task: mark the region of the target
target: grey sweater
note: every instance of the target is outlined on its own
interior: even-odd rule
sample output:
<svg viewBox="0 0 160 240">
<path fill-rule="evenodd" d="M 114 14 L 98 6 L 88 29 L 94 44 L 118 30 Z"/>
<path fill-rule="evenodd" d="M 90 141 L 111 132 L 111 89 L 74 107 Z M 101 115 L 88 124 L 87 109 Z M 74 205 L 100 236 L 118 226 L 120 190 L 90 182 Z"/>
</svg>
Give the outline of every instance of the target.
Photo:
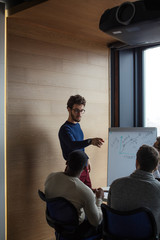
<svg viewBox="0 0 160 240">
<path fill-rule="evenodd" d="M 86 215 L 88 219 L 88 220 L 93 226 L 97 226 L 101 223 L 102 219 L 102 215 L 101 208 L 102 199 L 98 198 L 98 200 L 93 193 L 93 191 L 76 177 L 67 176 L 62 172 L 58 172 L 56 173 L 51 173 L 47 178 L 45 184 L 45 193 L 47 198 L 63 197 L 70 201 L 76 208 L 78 212 L 79 216 L 79 223 L 83 222 L 85 218 Z"/>
<path fill-rule="evenodd" d="M 134 171 L 130 176 L 118 179 L 114 181 L 111 185 L 108 196 L 108 205 L 114 209 L 122 211 L 126 211 L 135 209 L 141 207 L 145 207 L 149 208 L 152 212 L 154 214 L 157 225 L 158 231 L 159 234 L 160 232 L 160 182 L 154 178 L 153 174 L 145 171 L 139 170 Z"/>
</svg>

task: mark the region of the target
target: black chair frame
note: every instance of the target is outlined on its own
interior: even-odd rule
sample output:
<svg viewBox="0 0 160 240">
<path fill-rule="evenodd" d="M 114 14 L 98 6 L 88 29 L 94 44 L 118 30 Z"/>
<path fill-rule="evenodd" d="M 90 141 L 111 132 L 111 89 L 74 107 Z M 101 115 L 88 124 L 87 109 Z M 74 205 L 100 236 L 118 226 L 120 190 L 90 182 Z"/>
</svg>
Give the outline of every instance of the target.
<svg viewBox="0 0 160 240">
<path fill-rule="evenodd" d="M 71 202 L 62 197 L 58 197 L 50 199 L 47 199 L 42 191 L 38 190 L 39 197 L 44 201 L 46 202 L 46 219 L 49 226 L 55 229 L 55 231 L 56 239 L 58 240 L 62 238 L 67 239 L 73 240 L 90 239 L 99 239 L 101 238 L 101 234 L 98 234 L 94 236 L 82 238 L 79 226 L 79 218 L 77 210 Z M 51 216 L 50 215 L 48 210 L 48 206 L 50 203 L 59 202 L 59 201 L 63 201 L 63 203 L 67 203 L 67 205 L 71 211 L 74 218 L 69 221 L 67 219 L 67 222 L 61 220 L 55 219 Z"/>
<path fill-rule="evenodd" d="M 56 233 L 56 238 L 59 239 L 59 236 L 66 238 L 75 239 L 75 235 L 77 235 L 77 233 L 79 225 L 78 214 L 76 209 L 73 205 L 73 204 L 69 202 L 69 201 L 62 197 L 58 197 L 49 199 L 46 198 L 44 193 L 42 191 L 38 190 L 38 193 L 41 199 L 46 202 L 46 220 L 50 227 L 54 228 Z M 57 202 L 62 201 L 65 203 L 66 202 L 70 208 L 71 208 L 73 213 L 75 216 L 74 220 L 65 222 L 57 220 L 58 219 L 53 219 L 50 215 L 48 209 L 48 204 L 51 203 Z M 70 228 L 68 227 L 73 226 Z M 63 227 L 64 225 L 65 227 L 65 228 Z M 78 235 L 77 238 L 78 240 Z"/>
<path fill-rule="evenodd" d="M 151 211 L 147 208 L 143 207 L 129 211 L 119 211 L 111 208 L 105 204 L 102 204 L 101 207 L 103 215 L 103 239 L 105 240 L 109 239 L 110 240 L 135 240 L 135 238 L 123 238 L 115 236 L 114 236 L 106 231 L 107 218 L 106 215 L 106 209 L 107 209 L 111 212 L 118 215 L 123 216 L 128 216 L 133 214 L 133 215 L 137 213 L 144 212 L 148 215 L 151 221 L 151 225 L 153 230 L 153 237 L 152 237 L 149 239 L 147 238 L 147 240 L 157 240 L 159 239 L 157 232 L 157 227 L 154 216 Z M 146 239 L 138 239 L 141 240 L 146 240 Z"/>
</svg>

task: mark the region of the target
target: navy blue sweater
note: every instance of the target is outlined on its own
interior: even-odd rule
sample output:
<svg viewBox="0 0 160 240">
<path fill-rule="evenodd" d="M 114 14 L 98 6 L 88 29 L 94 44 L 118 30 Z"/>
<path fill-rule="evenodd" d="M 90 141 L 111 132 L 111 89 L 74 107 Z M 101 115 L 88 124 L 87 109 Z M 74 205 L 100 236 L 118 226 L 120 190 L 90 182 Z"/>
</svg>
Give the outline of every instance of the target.
<svg viewBox="0 0 160 240">
<path fill-rule="evenodd" d="M 61 146 L 64 159 L 67 160 L 68 156 L 71 152 L 75 150 L 80 149 L 84 151 L 84 148 L 90 145 L 90 141 L 89 139 L 83 140 L 84 138 L 84 136 L 81 128 L 79 123 L 77 123 L 75 124 L 68 121 L 66 121 L 61 127 L 59 131 L 59 136 L 60 144 Z"/>
</svg>

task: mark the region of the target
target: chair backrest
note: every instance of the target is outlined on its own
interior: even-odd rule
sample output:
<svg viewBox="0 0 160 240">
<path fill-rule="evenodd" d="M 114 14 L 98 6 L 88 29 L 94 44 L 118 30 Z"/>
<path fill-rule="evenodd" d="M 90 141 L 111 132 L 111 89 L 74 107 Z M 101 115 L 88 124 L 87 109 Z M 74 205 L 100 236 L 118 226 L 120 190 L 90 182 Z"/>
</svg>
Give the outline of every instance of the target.
<svg viewBox="0 0 160 240">
<path fill-rule="evenodd" d="M 155 220 L 153 215 L 149 209 L 145 208 L 140 208 L 130 211 L 125 211 L 123 212 L 115 210 L 109 207 L 105 204 L 102 204 L 101 207 L 103 214 L 103 234 L 104 238 L 102 239 L 113 240 L 125 240 L 135 240 L 139 239 L 144 240 L 158 239 L 157 234 L 157 229 Z"/>
<path fill-rule="evenodd" d="M 49 225 L 55 229 L 57 233 L 61 233 L 62 235 L 67 236 L 76 234 L 77 228 L 78 230 L 79 222 L 78 213 L 76 209 L 71 202 L 62 197 L 58 197 L 50 199 L 47 199 L 42 191 L 38 190 L 38 193 L 41 199 L 46 202 L 46 219 Z"/>
</svg>

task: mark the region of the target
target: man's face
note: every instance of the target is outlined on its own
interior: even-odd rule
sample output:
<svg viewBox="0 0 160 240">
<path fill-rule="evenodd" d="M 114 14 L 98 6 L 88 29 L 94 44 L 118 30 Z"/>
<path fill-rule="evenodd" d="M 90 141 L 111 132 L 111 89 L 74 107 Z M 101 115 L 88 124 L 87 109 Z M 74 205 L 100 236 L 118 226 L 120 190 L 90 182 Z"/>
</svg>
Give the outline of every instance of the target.
<svg viewBox="0 0 160 240">
<path fill-rule="evenodd" d="M 71 110 L 69 107 L 69 113 L 73 121 L 78 122 L 80 122 L 82 115 L 85 111 L 84 106 L 85 105 L 80 104 L 82 105 L 74 104 Z"/>
</svg>

